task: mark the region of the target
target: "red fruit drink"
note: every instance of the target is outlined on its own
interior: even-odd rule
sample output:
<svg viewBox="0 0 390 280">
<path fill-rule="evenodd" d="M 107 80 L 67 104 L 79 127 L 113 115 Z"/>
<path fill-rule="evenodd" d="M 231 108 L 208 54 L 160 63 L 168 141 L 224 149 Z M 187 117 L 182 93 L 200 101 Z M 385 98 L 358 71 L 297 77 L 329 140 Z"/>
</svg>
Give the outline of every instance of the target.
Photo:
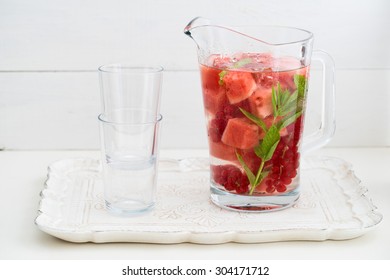
<svg viewBox="0 0 390 280">
<path fill-rule="evenodd" d="M 211 184 L 213 189 L 234 194 L 253 196 L 266 196 L 286 194 L 297 189 L 299 175 L 300 139 L 302 134 L 305 99 L 307 89 L 308 69 L 297 59 L 290 57 L 275 58 L 270 54 L 239 54 L 232 57 L 211 54 L 206 65 L 200 65 L 204 105 L 207 122 L 208 139 L 211 162 Z"/>
</svg>

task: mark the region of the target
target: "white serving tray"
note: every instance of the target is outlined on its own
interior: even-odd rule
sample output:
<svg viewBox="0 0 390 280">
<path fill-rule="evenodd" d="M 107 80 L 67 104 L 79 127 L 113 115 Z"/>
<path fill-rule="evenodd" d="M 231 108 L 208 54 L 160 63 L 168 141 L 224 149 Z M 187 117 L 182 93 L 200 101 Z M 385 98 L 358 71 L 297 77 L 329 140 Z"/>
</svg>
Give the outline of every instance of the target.
<svg viewBox="0 0 390 280">
<path fill-rule="evenodd" d="M 91 159 L 65 159 L 50 165 L 48 169 L 48 179 L 42 192 L 38 215 L 35 222 L 42 231 L 61 239 L 73 242 L 94 242 L 98 243 L 111 242 L 176 243 L 186 242 L 208 244 L 232 242 L 249 243 L 296 240 L 324 240 L 331 239 L 338 240 L 354 238 L 362 235 L 379 223 L 382 218 L 366 194 L 368 190 L 360 185 L 360 181 L 354 174 L 349 164 L 340 159 L 327 157 L 314 157 L 303 160 L 301 174 L 302 194 L 297 204 L 289 209 L 268 213 L 251 213 L 235 212 L 216 207 L 209 199 L 209 182 L 208 159 L 198 158 L 178 160 L 161 160 L 159 167 L 158 190 L 158 201 L 153 211 L 138 216 L 130 217 L 117 217 L 106 212 L 102 194 L 102 183 L 100 173 L 100 161 Z"/>
</svg>

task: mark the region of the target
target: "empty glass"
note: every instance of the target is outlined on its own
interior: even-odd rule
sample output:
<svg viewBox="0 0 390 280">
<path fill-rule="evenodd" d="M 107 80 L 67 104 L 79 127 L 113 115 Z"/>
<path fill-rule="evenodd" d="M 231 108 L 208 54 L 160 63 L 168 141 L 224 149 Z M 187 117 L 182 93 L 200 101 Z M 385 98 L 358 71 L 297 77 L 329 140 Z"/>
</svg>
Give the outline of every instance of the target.
<svg viewBox="0 0 390 280">
<path fill-rule="evenodd" d="M 159 112 L 163 67 L 137 67 L 121 64 L 111 64 L 99 68 L 102 104 L 102 112 L 98 117 L 100 125 L 102 152 L 102 165 L 104 189 L 104 197 L 107 209 L 110 213 L 129 215 L 146 211 L 155 206 L 156 194 L 159 131 L 162 118 Z"/>
</svg>

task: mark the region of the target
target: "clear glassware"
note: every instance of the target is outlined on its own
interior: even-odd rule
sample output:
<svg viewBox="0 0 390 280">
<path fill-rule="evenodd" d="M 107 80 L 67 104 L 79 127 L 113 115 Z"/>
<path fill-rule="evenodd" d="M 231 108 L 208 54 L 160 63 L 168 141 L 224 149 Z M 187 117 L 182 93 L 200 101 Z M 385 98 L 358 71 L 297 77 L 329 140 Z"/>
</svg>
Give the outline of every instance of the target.
<svg viewBox="0 0 390 280">
<path fill-rule="evenodd" d="M 199 17 L 192 20 L 184 29 L 184 33 L 196 42 L 200 70 L 205 114 L 206 118 L 210 157 L 210 176 L 211 198 L 214 203 L 224 208 L 241 211 L 274 211 L 292 206 L 299 199 L 300 189 L 300 158 L 302 149 L 308 151 L 322 146 L 330 140 L 335 130 L 334 77 L 334 64 L 332 58 L 324 52 L 312 51 L 313 35 L 310 31 L 289 27 L 269 26 L 251 26 L 229 27 L 212 24 L 209 20 Z M 302 141 L 311 59 L 320 61 L 323 66 L 323 96 L 322 121 L 319 130 Z"/>
</svg>

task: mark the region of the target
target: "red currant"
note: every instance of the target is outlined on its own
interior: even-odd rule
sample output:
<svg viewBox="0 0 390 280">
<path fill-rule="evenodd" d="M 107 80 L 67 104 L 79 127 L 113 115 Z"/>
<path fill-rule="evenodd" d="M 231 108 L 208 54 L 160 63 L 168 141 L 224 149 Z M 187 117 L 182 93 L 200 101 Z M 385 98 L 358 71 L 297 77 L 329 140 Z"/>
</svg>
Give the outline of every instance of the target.
<svg viewBox="0 0 390 280">
<path fill-rule="evenodd" d="M 239 110 L 237 106 L 233 105 L 228 105 L 224 107 L 224 111 L 223 111 L 226 117 L 226 119 L 234 118 L 236 115 L 238 110 Z"/>
<path fill-rule="evenodd" d="M 222 135 L 226 127 L 227 122 L 223 119 L 212 119 L 209 126 L 208 133 L 209 136 L 213 142 L 220 142 L 221 140 Z"/>
<path fill-rule="evenodd" d="M 274 182 L 270 179 L 267 179 L 265 182 L 265 183 L 267 186 L 268 187 L 272 187 L 273 183 Z"/>
<path fill-rule="evenodd" d="M 271 193 L 275 192 L 275 188 L 272 186 L 268 187 L 267 186 L 266 191 L 267 193 Z"/>
<path fill-rule="evenodd" d="M 285 185 L 289 185 L 292 181 L 293 180 L 289 177 L 283 177 L 280 179 L 281 183 L 283 183 Z"/>
<path fill-rule="evenodd" d="M 218 119 L 225 120 L 226 116 L 224 112 L 222 111 L 220 111 L 216 113 L 215 118 L 216 119 Z"/>
<path fill-rule="evenodd" d="M 246 175 L 246 174 L 242 172 L 239 168 L 233 165 L 221 165 L 217 166 L 211 166 L 212 177 L 214 181 L 218 184 L 222 186 L 228 191 L 234 191 L 239 194 L 243 194 L 248 192 L 249 186 L 249 180 Z"/>
<path fill-rule="evenodd" d="M 276 190 L 281 193 L 286 191 L 287 189 L 286 185 L 282 184 L 278 184 L 276 187 Z"/>
</svg>

